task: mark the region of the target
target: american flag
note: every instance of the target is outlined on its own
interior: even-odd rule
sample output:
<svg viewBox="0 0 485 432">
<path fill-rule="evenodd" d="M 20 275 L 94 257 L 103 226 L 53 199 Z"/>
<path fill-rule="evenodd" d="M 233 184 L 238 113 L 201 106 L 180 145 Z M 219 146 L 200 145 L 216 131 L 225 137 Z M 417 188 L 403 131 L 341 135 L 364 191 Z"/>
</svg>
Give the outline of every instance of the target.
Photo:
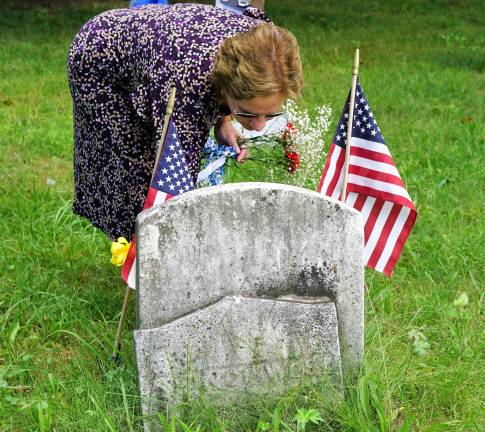
<svg viewBox="0 0 485 432">
<path fill-rule="evenodd" d="M 194 189 L 194 186 L 184 154 L 183 150 L 178 139 L 176 130 L 171 118 L 168 128 L 163 148 L 158 165 L 150 185 L 147 197 L 144 204 L 143 210 L 162 203 L 175 196 Z M 136 240 L 134 235 L 133 237 L 130 248 L 121 273 L 123 279 L 129 287 L 134 289 L 136 286 Z"/>
<path fill-rule="evenodd" d="M 412 201 L 403 183 L 362 89 L 361 85 L 357 82 L 355 98 L 350 154 L 346 203 L 361 212 L 364 224 L 364 252 L 363 263 L 369 267 L 390 276 L 414 224 L 417 214 Z M 338 200 L 342 193 L 344 173 L 347 127 L 349 116 L 350 94 L 349 94 L 337 127 L 318 188 L 318 192 Z"/>
</svg>

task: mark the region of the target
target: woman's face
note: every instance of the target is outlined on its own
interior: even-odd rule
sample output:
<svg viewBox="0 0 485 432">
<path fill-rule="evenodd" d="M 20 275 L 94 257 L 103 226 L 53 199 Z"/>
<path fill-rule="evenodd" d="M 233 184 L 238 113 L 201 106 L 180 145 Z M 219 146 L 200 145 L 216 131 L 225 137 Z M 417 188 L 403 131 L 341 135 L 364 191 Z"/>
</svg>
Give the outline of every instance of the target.
<svg viewBox="0 0 485 432">
<path fill-rule="evenodd" d="M 275 114 L 281 114 L 282 110 L 282 106 L 285 98 L 284 94 L 280 93 L 268 96 L 259 96 L 249 99 L 235 99 L 231 98 L 227 101 L 233 115 L 245 129 L 259 131 L 263 130 L 266 125 L 266 121 L 272 118 L 274 118 Z"/>
</svg>

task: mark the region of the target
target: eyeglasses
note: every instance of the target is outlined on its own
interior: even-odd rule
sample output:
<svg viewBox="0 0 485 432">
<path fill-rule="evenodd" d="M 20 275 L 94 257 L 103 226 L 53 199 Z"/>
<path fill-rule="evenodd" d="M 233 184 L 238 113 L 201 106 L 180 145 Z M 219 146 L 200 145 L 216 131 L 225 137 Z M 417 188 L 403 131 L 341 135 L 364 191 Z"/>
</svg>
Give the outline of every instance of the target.
<svg viewBox="0 0 485 432">
<path fill-rule="evenodd" d="M 233 109 L 233 115 L 238 116 L 242 118 L 246 118 L 250 119 L 262 117 L 267 120 L 276 118 L 286 114 L 286 111 L 282 111 L 268 114 L 257 114 L 246 112 L 237 112 Z M 235 105 L 233 97 L 232 100 L 233 108 L 235 108 Z"/>
</svg>

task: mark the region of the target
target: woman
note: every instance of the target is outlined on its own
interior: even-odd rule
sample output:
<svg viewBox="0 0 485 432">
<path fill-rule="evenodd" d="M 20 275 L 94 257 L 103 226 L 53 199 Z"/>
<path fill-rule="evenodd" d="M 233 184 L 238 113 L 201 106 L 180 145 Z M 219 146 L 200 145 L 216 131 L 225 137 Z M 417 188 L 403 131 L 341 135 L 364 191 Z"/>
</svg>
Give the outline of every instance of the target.
<svg viewBox="0 0 485 432">
<path fill-rule="evenodd" d="M 148 6 L 135 9 L 122 9 L 105 12 L 87 22 L 75 38 L 69 51 L 68 72 L 74 111 L 74 212 L 87 218 L 112 239 L 122 236 L 132 238 L 136 216 L 141 209 L 146 195 L 156 154 L 170 88 L 175 86 L 177 90 L 173 119 L 193 178 L 197 176 L 202 148 L 207 139 L 210 128 L 214 125 L 217 141 L 236 147 L 239 162 L 245 159 L 245 149 L 239 149 L 236 140 L 238 136 L 230 121 L 231 112 L 246 129 L 262 130 L 267 118 L 280 111 L 285 98 L 298 96 L 302 86 L 301 65 L 297 42 L 289 32 L 269 23 L 261 11 L 249 8 L 244 16 L 207 5 L 177 4 L 168 7 Z"/>
</svg>

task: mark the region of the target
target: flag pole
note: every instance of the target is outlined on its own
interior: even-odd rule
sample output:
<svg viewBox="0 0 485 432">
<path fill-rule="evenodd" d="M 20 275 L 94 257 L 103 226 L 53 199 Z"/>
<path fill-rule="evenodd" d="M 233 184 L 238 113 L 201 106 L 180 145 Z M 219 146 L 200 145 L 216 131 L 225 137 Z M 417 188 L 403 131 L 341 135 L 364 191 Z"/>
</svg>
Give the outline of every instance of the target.
<svg viewBox="0 0 485 432">
<path fill-rule="evenodd" d="M 157 165 L 158 166 L 163 149 L 166 136 L 168 129 L 170 118 L 173 112 L 175 102 L 176 90 L 175 85 L 171 90 L 167 104 L 164 121 L 162 131 L 160 144 L 158 148 L 157 156 L 152 170 L 152 176 L 151 181 L 154 177 L 156 172 Z"/>
<path fill-rule="evenodd" d="M 163 149 L 171 115 L 172 115 L 175 103 L 176 87 L 174 86 L 171 90 L 167 104 L 161 136 L 154 165 L 152 171 L 151 182 L 155 175 L 157 166 L 158 166 Z M 132 289 L 127 284 L 126 286 L 124 300 L 119 321 L 112 355 L 112 359 L 118 364 L 120 360 L 119 353 L 121 346 L 121 335 L 123 328 L 126 314 Z"/>
<path fill-rule="evenodd" d="M 342 202 L 346 202 L 347 192 L 348 177 L 350 154 L 351 140 L 352 136 L 353 118 L 354 109 L 355 101 L 355 95 L 358 75 L 359 67 L 359 49 L 356 49 L 355 53 L 354 62 L 352 73 L 352 84 L 350 97 L 349 116 L 347 127 L 346 148 L 345 158 L 344 173 L 343 185 L 342 192 L 340 198 Z"/>
</svg>

